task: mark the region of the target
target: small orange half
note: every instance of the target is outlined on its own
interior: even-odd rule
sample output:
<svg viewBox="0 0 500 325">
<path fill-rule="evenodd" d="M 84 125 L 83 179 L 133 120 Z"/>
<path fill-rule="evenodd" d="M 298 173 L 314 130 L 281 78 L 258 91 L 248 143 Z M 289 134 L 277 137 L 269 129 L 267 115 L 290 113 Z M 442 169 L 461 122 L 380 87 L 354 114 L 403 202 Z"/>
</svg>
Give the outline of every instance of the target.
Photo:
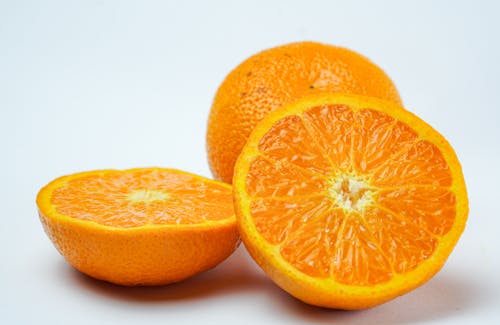
<svg viewBox="0 0 500 325">
<path fill-rule="evenodd" d="M 89 276 L 122 285 L 161 285 L 179 281 L 215 266 L 229 256 L 239 244 L 239 240 L 233 208 L 231 186 L 181 171 L 162 168 L 140 168 L 125 170 L 102 170 L 79 173 L 59 178 L 51 182 L 40 191 L 36 199 L 40 218 L 46 232 L 58 250 L 72 266 Z"/>
<path fill-rule="evenodd" d="M 460 164 L 452 147 L 437 131 L 416 116 L 395 104 L 380 100 L 352 95 L 331 95 L 325 94 L 304 99 L 270 114 L 253 131 L 237 162 L 233 182 L 236 214 L 242 240 L 254 259 L 279 286 L 302 301 L 318 306 L 346 309 L 357 309 L 375 306 L 403 294 L 427 281 L 442 267 L 464 229 L 468 212 L 468 199 Z"/>
</svg>

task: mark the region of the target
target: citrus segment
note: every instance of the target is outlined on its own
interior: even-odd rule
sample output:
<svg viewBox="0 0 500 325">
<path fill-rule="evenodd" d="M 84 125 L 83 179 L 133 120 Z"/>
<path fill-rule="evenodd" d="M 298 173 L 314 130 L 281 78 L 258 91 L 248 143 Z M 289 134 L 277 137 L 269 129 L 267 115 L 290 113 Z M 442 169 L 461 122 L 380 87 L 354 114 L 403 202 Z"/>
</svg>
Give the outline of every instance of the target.
<svg viewBox="0 0 500 325">
<path fill-rule="evenodd" d="M 396 186 L 408 184 L 424 184 L 438 186 L 450 186 L 452 182 L 452 176 L 448 165 L 439 149 L 436 145 L 428 141 L 422 140 L 412 145 L 412 146 L 395 157 L 380 164 L 380 168 L 373 173 L 373 183 L 377 186 Z"/>
<path fill-rule="evenodd" d="M 405 218 L 398 216 L 393 212 L 375 206 L 368 209 L 363 216 L 364 222 L 371 231 L 382 252 L 389 260 L 396 273 L 402 273 L 410 271 L 416 267 L 431 256 L 437 245 L 438 239 L 429 234 L 425 229 L 421 228 L 409 221 Z"/>
<path fill-rule="evenodd" d="M 330 108 L 324 107 L 319 107 L 313 108 L 303 114 L 304 121 L 316 142 L 320 143 L 332 165 L 341 170 L 347 170 L 350 165 L 350 158 L 352 131 L 352 122 L 353 114 L 352 110 L 345 106 L 339 105 L 334 105 Z"/>
<path fill-rule="evenodd" d="M 340 283 L 351 285 L 372 285 L 389 281 L 392 278 L 391 265 L 384 253 L 379 246 L 374 235 L 356 212 L 352 212 L 346 216 L 343 226 L 339 230 L 337 235 L 338 239 L 333 252 L 333 266 L 334 270 L 332 277 Z"/>
<path fill-rule="evenodd" d="M 404 152 L 417 139 L 417 134 L 407 125 L 398 121 L 386 114 L 374 110 L 364 109 L 355 114 L 353 128 L 353 138 L 352 142 L 354 146 L 352 153 L 352 158 L 355 169 L 363 173 L 368 173 L 388 160 L 387 158 L 393 153 Z"/>
<path fill-rule="evenodd" d="M 262 157 L 256 157 L 251 164 L 249 174 L 247 181 L 248 190 L 251 195 L 256 197 L 285 196 L 291 196 L 303 194 L 309 194 L 313 191 L 318 192 L 326 190 L 326 182 L 319 176 L 313 174 L 307 170 L 296 166 L 292 164 L 286 164 L 282 162 L 275 162 L 269 159 Z"/>
<path fill-rule="evenodd" d="M 252 201 L 250 209 L 255 221 L 255 225 L 261 235 L 268 241 L 273 244 L 277 244 L 283 242 L 290 234 L 294 232 L 304 223 L 316 217 L 324 215 L 331 207 L 329 200 L 321 196 L 312 196 L 308 197 L 295 197 L 293 201 L 272 199 L 259 199 Z"/>
<path fill-rule="evenodd" d="M 418 225 L 435 235 L 441 236 L 447 233 L 453 225 L 456 213 L 456 197 L 454 193 L 447 188 L 431 187 L 425 187 L 424 189 L 420 187 L 411 186 L 409 187 L 389 190 L 385 189 L 380 191 L 376 201 L 382 206 L 392 211 L 399 211 L 402 217 L 411 220 Z"/>
<path fill-rule="evenodd" d="M 242 239 L 253 257 L 278 284 L 293 295 L 309 303 L 322 306 L 352 309 L 376 305 L 402 294 L 423 283 L 441 268 L 464 228 L 467 215 L 467 196 L 459 162 L 452 148 L 440 134 L 411 113 L 393 104 L 375 99 L 350 95 L 336 95 L 322 94 L 299 101 L 272 113 L 261 122 L 252 133 L 237 163 L 234 181 L 235 206 Z"/>
<path fill-rule="evenodd" d="M 320 277 L 325 277 L 330 276 L 332 263 L 331 258 L 331 250 L 335 248 L 336 235 L 343 222 L 343 214 L 341 210 L 336 213 L 324 213 L 312 222 L 307 222 L 311 220 L 304 220 L 301 227 L 289 235 L 280 247 L 280 253 L 283 258 L 297 269 L 311 276 Z"/>
<path fill-rule="evenodd" d="M 315 144 L 314 140 L 306 129 L 300 117 L 296 116 L 291 116 L 277 122 L 262 139 L 259 144 L 259 150 L 267 157 L 280 161 L 288 162 L 303 168 L 318 172 L 325 173 L 331 171 L 331 165 L 324 156 L 319 146 Z M 302 143 L 308 143 L 308 146 L 303 146 Z"/>
<path fill-rule="evenodd" d="M 127 170 L 107 170 L 79 173 L 59 178 L 50 183 L 39 192 L 37 202 L 41 221 L 49 237 L 68 262 L 82 272 L 96 278 L 123 285 L 159 285 L 178 281 L 215 266 L 232 253 L 239 243 L 233 208 L 231 186 L 177 170 L 161 168 L 142 168 Z"/>
</svg>

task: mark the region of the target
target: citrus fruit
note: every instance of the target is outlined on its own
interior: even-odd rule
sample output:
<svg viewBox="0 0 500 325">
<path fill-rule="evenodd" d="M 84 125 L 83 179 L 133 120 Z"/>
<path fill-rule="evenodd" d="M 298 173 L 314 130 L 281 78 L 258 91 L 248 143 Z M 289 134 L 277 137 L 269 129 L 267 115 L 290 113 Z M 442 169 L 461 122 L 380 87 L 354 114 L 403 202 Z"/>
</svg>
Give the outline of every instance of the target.
<svg viewBox="0 0 500 325">
<path fill-rule="evenodd" d="M 208 160 L 212 173 L 216 179 L 231 183 L 233 174 L 234 164 L 250 133 L 257 123 L 270 112 L 286 104 L 318 92 L 349 93 L 377 97 L 397 103 L 401 103 L 397 89 L 388 76 L 380 68 L 363 56 L 353 51 L 339 47 L 313 42 L 299 42 L 268 49 L 250 57 L 230 72 L 218 89 L 213 102 L 209 117 L 206 137 Z"/>
<path fill-rule="evenodd" d="M 250 254 L 270 277 L 282 288 L 302 301 L 319 306 L 344 309 L 359 309 L 378 305 L 423 284 L 442 267 L 464 229 L 468 211 L 468 201 L 461 167 L 453 149 L 439 133 L 419 118 L 395 104 L 377 99 L 352 95 L 327 95 L 323 94 L 300 100 L 268 115 L 254 129 L 236 164 L 233 185 L 236 214 L 241 237 Z"/>
<path fill-rule="evenodd" d="M 176 282 L 213 267 L 230 255 L 239 244 L 230 186 L 178 170 L 159 168 L 142 168 L 125 170 L 102 170 L 79 173 L 59 178 L 42 188 L 37 197 L 40 218 L 46 232 L 58 250 L 72 266 L 89 276 L 122 285 L 160 285 Z"/>
</svg>

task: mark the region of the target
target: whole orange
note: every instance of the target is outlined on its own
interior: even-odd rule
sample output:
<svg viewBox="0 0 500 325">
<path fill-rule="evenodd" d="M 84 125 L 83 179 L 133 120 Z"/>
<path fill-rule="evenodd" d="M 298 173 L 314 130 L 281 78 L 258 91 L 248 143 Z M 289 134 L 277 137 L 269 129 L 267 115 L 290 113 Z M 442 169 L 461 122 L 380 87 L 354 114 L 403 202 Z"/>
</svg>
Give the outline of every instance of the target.
<svg viewBox="0 0 500 325">
<path fill-rule="evenodd" d="M 356 94 L 375 97 L 401 104 L 401 100 L 394 84 L 384 71 L 365 57 L 349 49 L 313 42 L 299 42 L 268 49 L 250 57 L 230 72 L 217 91 L 209 116 L 207 134 L 207 151 L 209 164 L 214 177 L 228 183 L 232 182 L 234 164 L 252 130 L 261 119 L 270 112 L 287 104 L 316 93 L 325 92 Z"/>
</svg>

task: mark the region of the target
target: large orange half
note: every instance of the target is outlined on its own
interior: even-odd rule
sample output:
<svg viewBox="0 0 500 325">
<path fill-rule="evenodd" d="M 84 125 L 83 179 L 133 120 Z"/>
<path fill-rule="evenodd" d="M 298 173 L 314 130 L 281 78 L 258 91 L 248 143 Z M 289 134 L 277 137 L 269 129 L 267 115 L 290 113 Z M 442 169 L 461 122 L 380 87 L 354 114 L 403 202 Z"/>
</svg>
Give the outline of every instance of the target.
<svg viewBox="0 0 500 325">
<path fill-rule="evenodd" d="M 352 95 L 318 95 L 300 101 L 270 114 L 253 131 L 236 164 L 233 186 L 236 213 L 242 240 L 254 259 L 279 286 L 302 301 L 315 305 L 334 308 L 353 309 L 365 308 L 385 302 L 422 284 L 430 278 L 442 267 L 464 229 L 468 212 L 467 194 L 460 164 L 451 146 L 437 131 L 413 114 L 394 104 L 380 100 Z"/>
<path fill-rule="evenodd" d="M 40 191 L 37 198 L 40 218 L 46 232 L 56 247 L 69 263 L 82 272 L 96 278 L 123 285 L 158 285 L 176 282 L 213 267 L 230 255 L 238 245 L 239 241 L 233 207 L 231 186 L 177 170 L 161 168 L 144 168 L 125 170 L 103 170 L 79 173 L 59 178 L 51 182 Z"/>
</svg>

